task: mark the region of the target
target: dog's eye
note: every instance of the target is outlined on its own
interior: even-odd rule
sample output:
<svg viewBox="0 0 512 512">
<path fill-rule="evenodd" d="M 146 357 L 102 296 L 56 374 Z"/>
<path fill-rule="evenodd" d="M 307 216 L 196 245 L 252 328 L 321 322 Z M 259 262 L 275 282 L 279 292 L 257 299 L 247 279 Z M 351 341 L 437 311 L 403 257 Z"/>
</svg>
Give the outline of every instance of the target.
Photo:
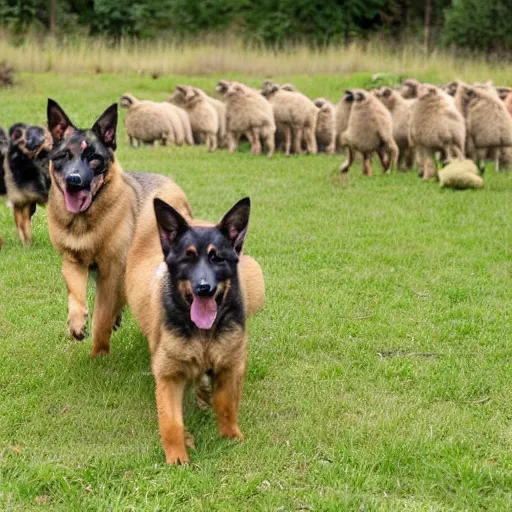
<svg viewBox="0 0 512 512">
<path fill-rule="evenodd" d="M 225 261 L 225 258 L 223 258 L 216 253 L 216 251 L 212 250 L 208 253 L 208 257 L 212 263 L 221 263 Z"/>
<path fill-rule="evenodd" d="M 186 261 L 191 262 L 195 261 L 196 260 L 198 255 L 196 249 L 192 247 L 189 247 L 185 252 L 185 257 Z"/>
<path fill-rule="evenodd" d="M 89 167 L 93 170 L 97 172 L 101 172 L 102 171 L 104 167 L 104 163 L 102 159 L 96 158 L 94 158 L 89 161 Z"/>
</svg>

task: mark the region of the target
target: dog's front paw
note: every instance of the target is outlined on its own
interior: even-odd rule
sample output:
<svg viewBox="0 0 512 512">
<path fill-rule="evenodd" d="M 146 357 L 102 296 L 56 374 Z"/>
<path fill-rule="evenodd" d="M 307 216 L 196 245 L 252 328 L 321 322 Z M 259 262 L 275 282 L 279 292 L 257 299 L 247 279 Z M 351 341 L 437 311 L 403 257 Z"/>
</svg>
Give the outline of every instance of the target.
<svg viewBox="0 0 512 512">
<path fill-rule="evenodd" d="M 233 425 L 229 425 L 219 426 L 219 432 L 221 436 L 227 439 L 234 439 L 242 441 L 244 440 L 244 437 L 238 426 L 239 425 L 234 424 Z"/>
<path fill-rule="evenodd" d="M 67 332 L 68 336 L 73 338 L 78 341 L 82 341 L 87 335 L 87 328 L 85 323 L 83 321 L 81 324 L 75 323 L 69 320 L 68 319 L 68 323 Z"/>
<path fill-rule="evenodd" d="M 181 449 L 171 449 L 167 450 L 166 455 L 166 463 L 170 465 L 177 465 L 186 464 L 188 461 L 188 455 L 185 448 Z"/>
<path fill-rule="evenodd" d="M 98 356 L 107 356 L 109 353 L 109 345 L 101 345 L 93 344 L 93 348 L 92 346 L 90 357 L 91 355 L 91 359 L 95 359 Z"/>
</svg>

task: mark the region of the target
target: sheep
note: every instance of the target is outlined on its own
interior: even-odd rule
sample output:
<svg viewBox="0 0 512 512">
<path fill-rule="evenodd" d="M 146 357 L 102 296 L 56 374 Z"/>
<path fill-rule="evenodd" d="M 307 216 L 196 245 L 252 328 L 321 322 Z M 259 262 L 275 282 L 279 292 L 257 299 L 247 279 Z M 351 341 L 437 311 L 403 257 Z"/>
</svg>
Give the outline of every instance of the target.
<svg viewBox="0 0 512 512">
<path fill-rule="evenodd" d="M 226 125 L 229 151 L 233 153 L 237 149 L 240 136 L 245 133 L 251 145 L 251 154 L 261 154 L 260 136 L 263 138 L 267 151 L 267 156 L 272 156 L 274 151 L 274 136 L 276 129 L 272 107 L 266 99 L 253 89 L 238 82 L 228 82 L 221 79 L 218 84 L 217 91 L 223 94 L 226 102 Z"/>
<path fill-rule="evenodd" d="M 393 138 L 391 114 L 377 98 L 367 91 L 360 89 L 346 91 L 346 96 L 353 98 L 348 127 L 341 135 L 341 147 L 348 147 L 348 158 L 340 168 L 340 172 L 344 173 L 348 171 L 353 161 L 355 151 L 361 152 L 363 156 L 363 174 L 369 176 L 373 175 L 371 160 L 372 153 L 376 151 L 381 161 L 384 172 L 388 172 L 397 165 L 398 148 Z"/>
<path fill-rule="evenodd" d="M 146 104 L 150 103 L 158 105 L 162 108 L 169 112 L 169 116 L 173 125 L 175 131 L 176 141 L 177 145 L 182 145 L 184 141 L 189 145 L 194 145 L 194 141 L 189 117 L 186 111 L 179 107 L 168 102 L 159 102 L 157 103 L 146 100 L 139 100 L 129 93 L 125 93 L 121 99 L 121 106 L 129 107 L 136 103 L 141 103 Z"/>
<path fill-rule="evenodd" d="M 393 128 L 393 137 L 399 149 L 398 168 L 402 168 L 405 160 L 405 168 L 411 169 L 414 163 L 413 150 L 409 144 L 409 129 L 412 111 L 416 98 L 405 99 L 399 92 L 388 87 L 383 87 L 375 91 L 376 96 L 391 113 Z"/>
<path fill-rule="evenodd" d="M 281 89 L 277 84 L 267 81 L 263 85 L 261 93 L 271 103 L 277 128 L 283 131 L 285 144 L 285 155 L 290 156 L 292 132 L 294 141 L 294 150 L 296 154 L 302 154 L 302 138 L 305 137 L 308 154 L 317 154 L 317 147 L 315 135 L 316 121 L 318 109 L 312 101 L 300 92 L 294 92 Z"/>
<path fill-rule="evenodd" d="M 423 176 L 426 181 L 435 172 L 433 157 L 435 151 L 440 151 L 448 162 L 455 158 L 462 159 L 464 155 L 466 129 L 463 116 L 457 109 L 452 99 L 438 87 L 428 84 L 421 84 L 418 88 L 418 97 L 413 107 L 409 131 L 409 143 L 416 150 L 423 168 Z"/>
<path fill-rule="evenodd" d="M 218 121 L 218 128 L 217 135 L 218 147 L 222 148 L 226 148 L 228 146 L 226 126 L 226 105 L 221 101 L 206 94 L 206 98 L 215 109 L 217 113 Z"/>
<path fill-rule="evenodd" d="M 341 137 L 343 133 L 348 128 L 348 124 L 351 110 L 354 100 L 354 96 L 352 90 L 346 90 L 344 94 L 337 104 L 335 108 L 335 119 L 336 141 L 336 145 L 337 149 L 341 149 Z"/>
<path fill-rule="evenodd" d="M 331 154 L 335 153 L 336 143 L 335 109 L 334 105 L 324 98 L 316 98 L 313 103 L 318 107 L 317 121 L 315 133 L 318 150 Z"/>
<path fill-rule="evenodd" d="M 173 110 L 169 109 L 167 104 L 163 103 L 157 103 L 150 101 L 139 101 L 131 93 L 126 93 L 121 96 L 120 103 L 122 107 L 128 108 L 128 112 L 125 119 L 125 126 L 130 142 L 133 147 L 137 146 L 139 142 L 146 143 L 154 143 L 159 141 L 164 145 L 176 143 L 178 137 L 183 143 L 183 132 L 181 122 Z"/>
<path fill-rule="evenodd" d="M 168 101 L 182 108 L 188 113 L 194 138 L 198 138 L 205 137 L 208 151 L 213 152 L 218 148 L 219 117 L 216 108 L 210 98 L 200 89 L 192 86 L 184 85 L 178 85 L 173 94 L 169 97 Z"/>
<path fill-rule="evenodd" d="M 506 148 L 512 147 L 512 119 L 503 101 L 499 99 L 497 91 L 493 88 L 461 84 L 456 91 L 456 104 L 462 109 L 466 122 L 467 135 L 466 140 L 466 154 L 475 161 L 483 174 L 485 167 L 485 158 L 490 154 L 495 158 L 496 170 L 499 170 L 499 152 Z"/>
</svg>

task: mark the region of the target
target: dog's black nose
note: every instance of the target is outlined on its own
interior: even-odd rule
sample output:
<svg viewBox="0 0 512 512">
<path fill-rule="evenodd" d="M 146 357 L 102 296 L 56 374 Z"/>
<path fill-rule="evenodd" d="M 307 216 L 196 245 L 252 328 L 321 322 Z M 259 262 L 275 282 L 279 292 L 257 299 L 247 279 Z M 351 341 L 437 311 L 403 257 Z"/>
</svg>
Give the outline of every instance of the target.
<svg viewBox="0 0 512 512">
<path fill-rule="evenodd" d="M 43 137 L 37 134 L 29 134 L 27 135 L 26 144 L 26 148 L 30 151 L 32 151 L 38 148 L 43 142 Z"/>
<path fill-rule="evenodd" d="M 196 285 L 194 291 L 195 295 L 199 296 L 200 297 L 208 297 L 213 296 L 216 290 L 216 287 L 211 285 L 205 281 L 201 281 L 200 283 Z"/>
<path fill-rule="evenodd" d="M 83 189 L 88 187 L 90 183 L 85 183 L 85 182 L 79 172 L 74 172 L 67 175 L 65 179 L 66 186 L 68 189 L 75 190 Z"/>
</svg>

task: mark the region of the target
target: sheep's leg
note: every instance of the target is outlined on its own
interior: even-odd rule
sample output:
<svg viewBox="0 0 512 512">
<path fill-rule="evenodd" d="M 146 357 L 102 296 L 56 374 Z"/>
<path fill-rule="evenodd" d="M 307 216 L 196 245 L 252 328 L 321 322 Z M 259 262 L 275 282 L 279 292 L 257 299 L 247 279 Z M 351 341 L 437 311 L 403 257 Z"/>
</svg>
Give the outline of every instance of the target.
<svg viewBox="0 0 512 512">
<path fill-rule="evenodd" d="M 267 157 L 272 157 L 274 153 L 275 149 L 275 137 L 274 133 L 270 130 L 268 130 L 265 136 L 264 141 L 267 151 Z"/>
<path fill-rule="evenodd" d="M 404 153 L 405 153 L 405 170 L 411 170 L 414 166 L 415 151 L 411 148 L 407 148 Z"/>
<path fill-rule="evenodd" d="M 309 154 L 317 154 L 318 152 L 318 148 L 316 139 L 315 132 L 311 127 L 309 127 L 305 129 L 305 131 L 307 150 Z"/>
<path fill-rule="evenodd" d="M 290 156 L 291 142 L 291 128 L 288 124 L 283 127 L 284 137 L 284 142 L 285 154 L 286 156 Z"/>
<path fill-rule="evenodd" d="M 385 147 L 383 146 L 382 146 L 377 149 L 377 154 L 381 163 L 382 169 L 385 174 L 388 170 L 390 164 L 390 160 L 389 155 Z"/>
<path fill-rule="evenodd" d="M 327 147 L 326 148 L 326 153 L 331 155 L 335 153 L 336 148 L 336 144 L 335 137 L 333 137 L 331 141 Z"/>
<path fill-rule="evenodd" d="M 371 153 L 363 153 L 363 175 L 368 176 L 373 176 L 373 172 L 371 158 Z"/>
<path fill-rule="evenodd" d="M 235 132 L 230 131 L 227 133 L 228 145 L 228 152 L 233 153 L 237 150 L 238 146 L 238 137 L 236 133 L 235 135 Z"/>
<path fill-rule="evenodd" d="M 303 131 L 302 127 L 295 127 L 293 130 L 294 139 L 293 143 L 294 149 L 295 154 L 298 155 L 302 154 L 302 147 Z"/>
<path fill-rule="evenodd" d="M 217 134 L 215 133 L 211 133 L 207 134 L 207 147 L 209 152 L 215 152 L 217 148 Z"/>
<path fill-rule="evenodd" d="M 353 151 L 351 147 L 348 147 L 348 153 L 347 158 L 344 163 L 340 166 L 340 173 L 347 173 L 352 164 L 354 159 L 354 155 Z"/>
<path fill-rule="evenodd" d="M 387 171 L 387 172 L 391 172 L 397 168 L 398 162 L 399 150 L 397 145 L 393 139 L 391 139 L 387 144 L 388 148 L 387 148 L 390 154 L 389 156 L 390 166 Z"/>
<path fill-rule="evenodd" d="M 429 180 L 434 174 L 434 170 L 435 164 L 433 158 L 432 152 L 430 151 L 426 151 L 424 155 L 423 164 L 423 179 L 425 180 Z"/>
<path fill-rule="evenodd" d="M 251 152 L 253 155 L 257 155 L 261 154 L 262 147 L 261 149 L 260 134 L 259 129 L 253 126 L 252 131 L 248 132 L 248 133 L 252 139 L 251 141 L 250 139 L 251 147 Z"/>
</svg>

